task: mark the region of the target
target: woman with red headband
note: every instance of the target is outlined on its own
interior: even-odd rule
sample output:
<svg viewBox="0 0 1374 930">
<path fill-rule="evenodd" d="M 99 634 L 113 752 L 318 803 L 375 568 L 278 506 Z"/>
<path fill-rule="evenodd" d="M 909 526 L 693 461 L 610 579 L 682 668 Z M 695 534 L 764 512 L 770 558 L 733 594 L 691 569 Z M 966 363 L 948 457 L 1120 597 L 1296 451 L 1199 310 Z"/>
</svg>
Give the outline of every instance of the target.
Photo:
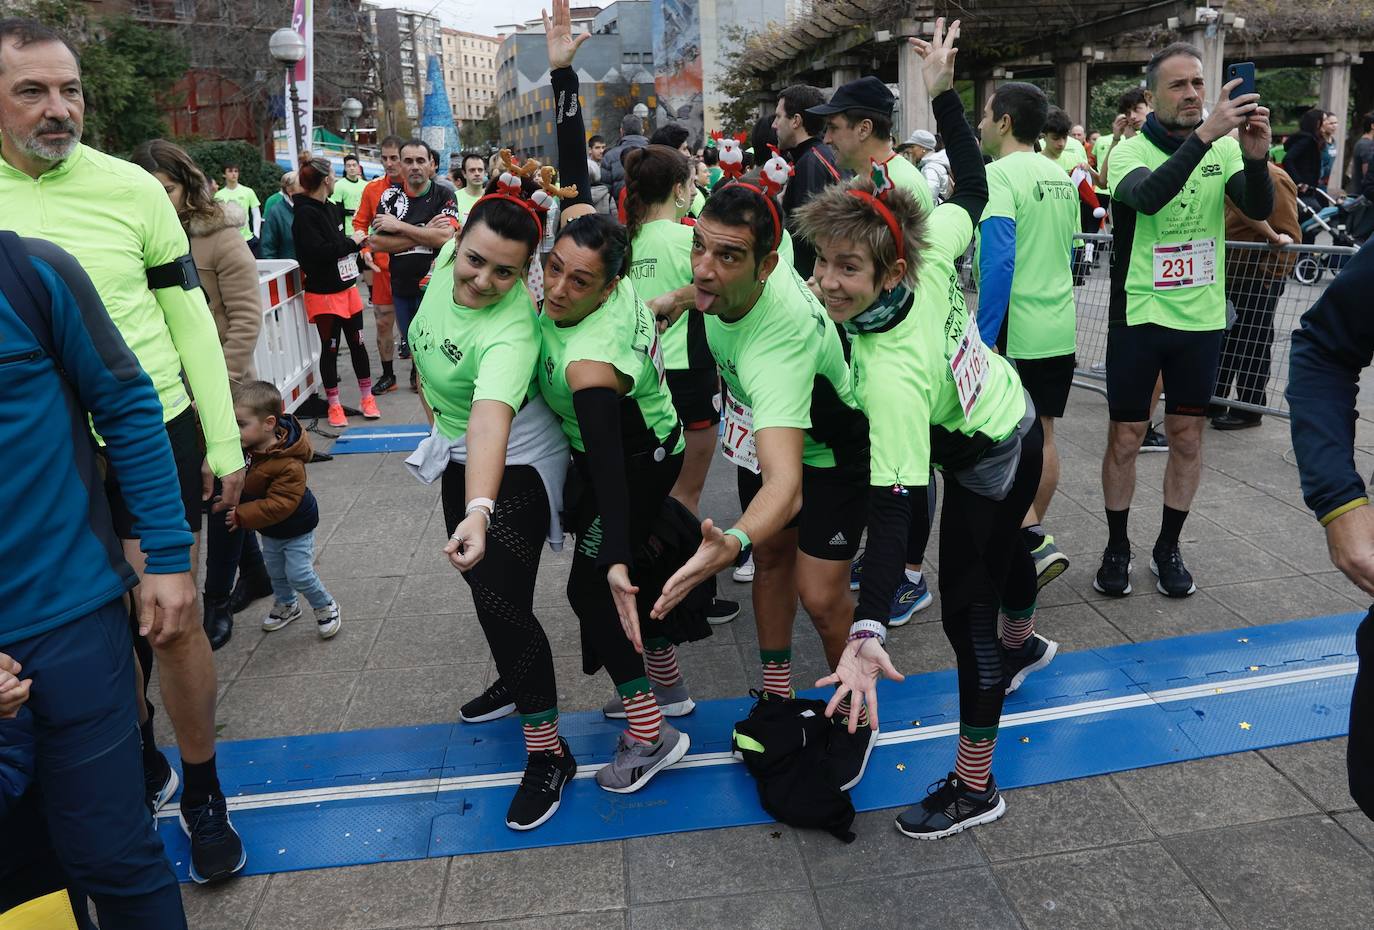
<svg viewBox="0 0 1374 930">
<path fill-rule="evenodd" d="M 867 550 L 857 618 L 836 673 L 824 681 L 838 685 L 835 703 L 852 689 L 872 700 L 877 673 L 892 669 L 884 648 L 889 602 L 902 574 L 914 501 L 923 515 L 930 464 L 942 470 L 946 484 L 940 536 L 940 589 L 944 629 L 956 655 L 960 701 L 960 736 L 954 770 L 919 804 L 899 816 L 897 826 L 906 835 L 932 840 L 999 818 L 1006 808 L 989 770 L 1004 696 L 1053 658 L 1055 645 L 1033 634 L 1036 580 L 1033 562 L 1020 540 L 1019 525 L 1037 489 L 1041 464 L 1042 427 L 1014 369 L 1005 359 L 986 350 L 964 301 L 955 261 L 966 251 L 988 195 L 981 152 L 952 85 L 956 20 L 946 36 L 939 20 L 933 43 L 913 40 L 924 61 L 933 107 L 958 183 L 954 197 L 927 214 L 907 192 L 893 188 L 879 165 L 872 179 L 827 189 L 798 212 L 798 233 L 817 248 L 815 275 L 829 315 L 851 333 L 853 390 L 871 425 Z M 1007 616 L 998 639 L 998 606 Z"/>
<path fill-rule="evenodd" d="M 533 386 L 540 345 L 535 307 L 523 280 L 543 234 L 538 211 L 523 197 L 498 193 L 485 196 L 473 206 L 458 239 L 443 249 L 408 335 L 424 398 L 434 421 L 433 431 L 405 464 L 426 484 L 441 479 L 445 527 L 451 537 L 442 551 L 468 584 L 500 678 L 460 710 L 462 721 L 475 724 L 520 712 L 528 757 L 526 771 L 508 810 L 507 827 L 518 830 L 534 829 L 556 813 L 564 787 L 577 771 L 567 740 L 560 737 L 555 676 L 549 642 L 532 608 L 542 542 L 561 549 L 563 533 L 559 517 L 569 452 L 558 423 Z"/>
</svg>

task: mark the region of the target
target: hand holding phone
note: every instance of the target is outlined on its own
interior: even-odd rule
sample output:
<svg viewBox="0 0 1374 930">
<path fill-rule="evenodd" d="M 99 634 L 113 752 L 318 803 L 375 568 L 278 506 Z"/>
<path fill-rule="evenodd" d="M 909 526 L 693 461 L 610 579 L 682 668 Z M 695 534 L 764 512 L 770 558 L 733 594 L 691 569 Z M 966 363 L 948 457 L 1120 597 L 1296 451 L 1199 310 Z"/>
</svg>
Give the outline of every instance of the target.
<svg viewBox="0 0 1374 930">
<path fill-rule="evenodd" d="M 1230 83 L 1238 79 L 1242 82 L 1230 90 L 1229 96 L 1232 100 L 1243 95 L 1256 93 L 1255 84 L 1256 69 L 1254 62 L 1242 62 L 1227 66 L 1225 76 L 1225 83 Z"/>
</svg>

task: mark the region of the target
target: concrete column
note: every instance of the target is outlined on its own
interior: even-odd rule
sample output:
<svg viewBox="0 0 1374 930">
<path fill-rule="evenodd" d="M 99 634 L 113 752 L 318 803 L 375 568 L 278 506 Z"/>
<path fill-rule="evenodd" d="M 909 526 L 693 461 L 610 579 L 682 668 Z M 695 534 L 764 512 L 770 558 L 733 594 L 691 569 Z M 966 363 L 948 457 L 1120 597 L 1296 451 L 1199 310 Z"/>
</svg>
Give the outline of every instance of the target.
<svg viewBox="0 0 1374 930">
<path fill-rule="evenodd" d="M 858 67 L 844 66 L 838 66 L 832 69 L 832 75 L 831 90 L 833 91 L 845 84 L 857 80 L 863 76 L 861 71 Z"/>
<path fill-rule="evenodd" d="M 1338 118 L 1335 140 L 1336 154 L 1331 171 L 1328 189 L 1333 191 L 1343 186 L 1345 145 L 1347 136 L 1347 116 L 1351 87 L 1352 55 L 1348 52 L 1334 52 L 1322 57 L 1319 97 L 1321 108 L 1336 114 Z"/>
<path fill-rule="evenodd" d="M 970 120 L 976 125 L 981 120 L 988 101 L 992 98 L 996 90 L 997 80 L 990 75 L 980 74 L 974 76 L 974 111 L 970 116 Z"/>
<path fill-rule="evenodd" d="M 897 126 L 893 128 L 894 145 L 901 142 L 915 130 L 922 129 L 935 133 L 936 129 L 929 92 L 922 68 L 923 60 L 913 47 L 903 39 L 898 46 L 898 79 L 899 93 Z"/>
<path fill-rule="evenodd" d="M 1224 82 L 1223 69 L 1226 29 L 1217 3 L 1214 7 L 1200 7 L 1199 11 L 1202 15 L 1193 23 L 1182 28 L 1183 39 L 1199 49 L 1203 56 L 1203 74 L 1207 93 L 1209 97 L 1205 104 L 1209 109 L 1214 106 Z"/>
<path fill-rule="evenodd" d="M 1064 60 L 1055 62 L 1055 77 L 1056 97 L 1059 106 L 1067 112 L 1072 122 L 1086 124 L 1088 115 L 1088 63 L 1080 60 Z"/>
</svg>

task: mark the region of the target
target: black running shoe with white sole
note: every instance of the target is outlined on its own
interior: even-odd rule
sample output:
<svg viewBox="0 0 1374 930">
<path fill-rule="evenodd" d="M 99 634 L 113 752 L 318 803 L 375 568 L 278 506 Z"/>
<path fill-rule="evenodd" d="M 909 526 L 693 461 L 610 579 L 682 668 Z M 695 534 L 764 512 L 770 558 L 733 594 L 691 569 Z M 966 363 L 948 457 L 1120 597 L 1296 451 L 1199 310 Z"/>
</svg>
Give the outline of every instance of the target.
<svg viewBox="0 0 1374 930">
<path fill-rule="evenodd" d="M 1017 690 L 1029 675 L 1048 666 L 1057 655 L 1058 643 L 1037 634 L 1033 634 L 1017 651 L 1002 649 L 1004 673 L 1005 694 L 1010 694 Z"/>
<path fill-rule="evenodd" d="M 513 696 L 499 678 L 480 695 L 460 707 L 460 719 L 466 723 L 482 723 L 502 718 L 515 712 L 516 706 Z"/>
<path fill-rule="evenodd" d="M 829 758 L 841 791 L 847 791 L 857 786 L 864 776 L 869 758 L 876 743 L 877 733 L 870 725 L 859 725 L 853 734 L 849 733 L 847 721 L 837 714 L 832 718 L 833 726 L 831 737 Z"/>
<path fill-rule="evenodd" d="M 156 752 L 157 762 L 152 770 L 145 767 L 145 800 L 151 812 L 154 816 L 168 803 L 175 794 L 179 786 L 179 778 L 176 771 L 161 752 Z"/>
<path fill-rule="evenodd" d="M 225 880 L 241 870 L 246 863 L 246 853 L 240 837 L 229 819 L 225 798 L 219 795 L 211 795 L 204 803 L 189 807 L 183 804 L 180 814 L 180 824 L 190 840 L 191 852 L 190 875 L 197 884 L 205 884 Z"/>
<path fill-rule="evenodd" d="M 740 606 L 738 602 L 719 598 L 715 598 L 707 613 L 707 622 L 711 625 L 721 625 L 732 621 L 740 614 Z"/>
<path fill-rule="evenodd" d="M 1006 805 L 990 774 L 988 788 L 982 792 L 971 791 L 952 771 L 946 778 L 933 784 L 927 797 L 897 817 L 896 828 L 906 836 L 923 840 L 939 839 L 961 832 L 967 828 L 997 820 L 1005 813 Z"/>
<path fill-rule="evenodd" d="M 1192 577 L 1182 560 L 1178 544 L 1176 543 L 1166 549 L 1153 551 L 1150 567 L 1151 571 L 1157 578 L 1156 587 L 1159 592 L 1169 597 L 1180 598 L 1192 595 L 1197 589 Z"/>
<path fill-rule="evenodd" d="M 559 737 L 562 754 L 546 751 L 529 754 L 524 774 L 509 807 L 506 822 L 508 828 L 519 831 L 531 830 L 548 821 L 559 808 L 564 788 L 577 772 L 577 765 L 566 739 Z"/>
<path fill-rule="evenodd" d="M 1133 569 L 1131 551 L 1116 551 L 1109 548 L 1103 552 L 1102 562 L 1093 582 L 1094 589 L 1103 594 L 1115 597 L 1123 597 L 1131 593 L 1130 573 Z"/>
</svg>

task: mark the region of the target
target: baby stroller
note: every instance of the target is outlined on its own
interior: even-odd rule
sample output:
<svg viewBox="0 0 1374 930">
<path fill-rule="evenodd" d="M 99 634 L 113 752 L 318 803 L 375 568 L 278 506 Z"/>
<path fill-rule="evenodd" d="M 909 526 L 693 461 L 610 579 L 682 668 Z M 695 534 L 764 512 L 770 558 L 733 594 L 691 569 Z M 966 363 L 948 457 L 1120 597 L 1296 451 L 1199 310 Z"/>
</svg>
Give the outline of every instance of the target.
<svg viewBox="0 0 1374 930">
<path fill-rule="evenodd" d="M 1359 248 L 1374 226 L 1374 206 L 1362 197 L 1348 197 L 1339 202 L 1323 189 L 1315 188 L 1318 194 L 1329 204 L 1316 211 L 1299 197 L 1297 204 L 1304 236 L 1320 230 L 1326 232 L 1331 238 L 1333 245 Z M 1349 255 L 1307 253 L 1301 256 L 1294 265 L 1293 276 L 1300 283 L 1310 285 L 1318 282 L 1327 269 L 1337 274 Z"/>
</svg>

